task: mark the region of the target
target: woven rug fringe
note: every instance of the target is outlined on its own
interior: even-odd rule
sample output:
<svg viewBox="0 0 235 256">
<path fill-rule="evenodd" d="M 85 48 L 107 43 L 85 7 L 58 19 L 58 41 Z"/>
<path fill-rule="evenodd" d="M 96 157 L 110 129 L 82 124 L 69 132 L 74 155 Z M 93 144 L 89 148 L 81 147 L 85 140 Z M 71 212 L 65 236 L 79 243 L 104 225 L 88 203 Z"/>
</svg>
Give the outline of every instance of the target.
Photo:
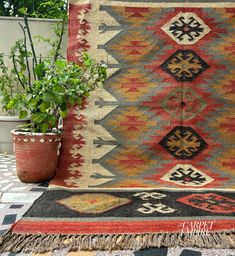
<svg viewBox="0 0 235 256">
<path fill-rule="evenodd" d="M 70 247 L 69 248 L 70 251 L 83 250 L 105 250 L 109 251 L 114 250 L 136 250 L 153 247 L 174 247 L 178 246 L 183 247 L 216 248 L 221 249 L 230 249 L 235 248 L 235 231 L 215 233 L 194 234 L 190 233 L 175 233 L 139 234 L 129 234 L 107 235 L 59 235 L 25 234 L 14 234 L 9 231 L 0 239 L 0 253 L 8 252 L 19 253 L 17 252 L 30 253 L 43 253 Z"/>
</svg>

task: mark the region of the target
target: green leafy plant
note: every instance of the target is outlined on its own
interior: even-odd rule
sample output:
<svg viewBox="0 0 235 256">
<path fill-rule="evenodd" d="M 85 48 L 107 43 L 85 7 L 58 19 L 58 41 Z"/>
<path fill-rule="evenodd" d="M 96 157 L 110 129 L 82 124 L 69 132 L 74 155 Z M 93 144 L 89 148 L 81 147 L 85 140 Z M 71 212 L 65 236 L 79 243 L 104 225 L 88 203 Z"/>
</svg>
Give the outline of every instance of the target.
<svg viewBox="0 0 235 256">
<path fill-rule="evenodd" d="M 31 115 L 31 123 L 28 125 L 33 132 L 40 132 L 44 133 L 50 131 L 58 127 L 58 122 L 60 118 L 65 118 L 70 107 L 76 105 L 81 105 L 85 97 L 89 96 L 90 91 L 99 86 L 102 86 L 106 77 L 106 69 L 105 65 L 97 64 L 87 53 L 83 53 L 83 61 L 80 65 L 60 59 L 53 61 L 51 60 L 42 62 L 35 67 L 35 71 L 39 79 L 35 80 L 31 86 L 26 85 L 24 94 L 20 93 L 16 94 L 9 102 L 8 107 L 11 108 L 15 107 L 20 110 L 19 118 L 24 118 Z"/>
<path fill-rule="evenodd" d="M 15 78 L 13 70 L 8 67 L 5 63 L 4 54 L 0 54 L 0 68 L 1 72 L 0 79 L 0 92 L 2 109 L 7 112 L 8 112 L 9 115 L 14 115 L 15 113 L 14 109 L 9 110 L 7 107 L 9 100 L 13 97 L 14 93 L 18 86 L 13 86 Z"/>
<path fill-rule="evenodd" d="M 24 89 L 24 85 L 26 77 L 25 78 L 26 65 L 24 59 L 25 56 L 30 54 L 25 51 L 22 40 L 18 40 L 15 44 L 11 49 L 10 55 L 10 59 L 14 60 L 14 65 L 11 66 L 10 63 L 6 63 L 8 58 L 2 53 L 0 55 L 0 99 L 2 110 L 7 112 L 9 116 L 10 115 L 16 115 L 17 110 L 14 108 L 9 109 L 8 104 L 11 98 L 12 98 L 18 93 L 23 91 Z M 16 73 L 16 65 L 21 68 Z"/>
<path fill-rule="evenodd" d="M 67 12 L 66 7 L 68 1 L 62 0 L 1 0 L 0 3 L 0 15 L 3 16 L 17 16 L 22 17 L 26 15 L 29 17 L 43 18 L 56 19 L 62 19 L 66 13 Z"/>
<path fill-rule="evenodd" d="M 65 24 L 65 20 L 62 21 L 61 28 L 57 26 L 56 33 L 57 37 L 55 41 L 41 37 L 38 38 L 48 43 L 51 47 L 48 58 L 44 59 L 36 57 L 34 45 L 28 24 L 27 17 L 24 17 L 24 26 L 20 25 L 24 36 L 23 40 L 17 41 L 11 52 L 13 67 L 12 73 L 17 80 L 21 88 L 9 96 L 4 98 L 4 107 L 10 111 L 18 111 L 20 120 L 28 116 L 32 119 L 28 126 L 29 130 L 35 132 L 49 132 L 58 127 L 58 122 L 60 118 L 65 118 L 70 107 L 76 105 L 81 105 L 85 97 L 89 96 L 90 91 L 103 84 L 106 77 L 106 67 L 102 64 L 96 63 L 88 54 L 84 52 L 79 65 L 60 58 L 60 47 Z M 27 41 L 29 41 L 30 46 L 27 45 Z M 32 63 L 29 62 L 32 58 Z"/>
<path fill-rule="evenodd" d="M 33 82 L 39 78 L 36 73 L 38 63 L 41 62 L 41 58 L 37 58 L 35 53 L 34 44 L 30 31 L 27 18 L 25 15 L 24 20 L 24 24 L 19 23 L 22 30 L 23 35 L 23 39 L 17 40 L 14 45 L 11 49 L 9 54 L 0 53 L 0 100 L 1 106 L 3 111 L 5 111 L 10 115 L 15 115 L 20 108 L 19 104 L 14 106 L 14 108 L 8 105 L 9 99 L 15 97 L 18 92 L 23 93 L 27 86 L 31 86 Z M 52 59 L 55 61 L 61 57 L 60 50 L 61 52 L 61 43 L 65 28 L 67 17 L 65 16 L 63 20 L 55 23 L 54 28 L 55 37 L 51 39 L 41 36 L 35 37 L 49 45 L 49 51 L 48 55 L 46 59 Z M 27 43 L 27 37 L 30 43 L 28 47 Z"/>
</svg>

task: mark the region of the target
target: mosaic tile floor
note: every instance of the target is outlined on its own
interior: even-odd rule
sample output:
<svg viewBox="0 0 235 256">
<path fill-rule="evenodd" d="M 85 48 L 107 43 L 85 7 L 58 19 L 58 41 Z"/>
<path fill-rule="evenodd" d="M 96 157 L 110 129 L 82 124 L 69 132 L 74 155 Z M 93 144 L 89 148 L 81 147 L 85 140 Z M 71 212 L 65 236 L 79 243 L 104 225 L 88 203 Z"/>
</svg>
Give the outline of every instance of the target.
<svg viewBox="0 0 235 256">
<path fill-rule="evenodd" d="M 46 188 L 46 184 L 37 184 L 39 185 L 31 184 L 25 184 L 20 182 L 16 176 L 15 163 L 14 157 L 0 154 L 0 235 L 6 230 L 26 212 L 31 205 L 43 192 Z"/>
<path fill-rule="evenodd" d="M 19 220 L 24 213 L 28 210 L 31 205 L 47 188 L 47 184 L 27 184 L 21 183 L 18 179 L 16 175 L 15 164 L 14 156 L 0 154 L 0 234 L 4 233 L 15 221 Z M 235 250 L 202 250 L 195 248 L 172 248 L 154 249 L 150 249 L 137 251 L 107 252 L 74 252 L 70 253 L 66 250 L 56 251 L 52 253 L 42 254 L 45 256 L 235 256 Z M 2 254 L 2 256 L 26 256 L 26 254 L 20 253 L 21 254 L 7 253 Z"/>
</svg>

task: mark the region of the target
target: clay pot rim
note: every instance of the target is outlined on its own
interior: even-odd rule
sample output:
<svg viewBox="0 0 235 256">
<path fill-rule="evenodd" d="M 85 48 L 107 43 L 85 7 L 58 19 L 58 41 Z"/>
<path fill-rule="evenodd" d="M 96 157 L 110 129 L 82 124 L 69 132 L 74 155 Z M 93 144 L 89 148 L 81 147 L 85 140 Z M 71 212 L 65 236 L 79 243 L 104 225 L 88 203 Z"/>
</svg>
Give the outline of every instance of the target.
<svg viewBox="0 0 235 256">
<path fill-rule="evenodd" d="M 26 131 L 18 129 L 15 129 L 11 131 L 11 135 L 12 134 L 16 136 L 18 135 L 31 136 L 60 136 L 62 134 L 61 130 L 55 129 L 54 133 L 52 130 L 52 132 L 44 133 L 39 133 L 28 131 Z"/>
</svg>

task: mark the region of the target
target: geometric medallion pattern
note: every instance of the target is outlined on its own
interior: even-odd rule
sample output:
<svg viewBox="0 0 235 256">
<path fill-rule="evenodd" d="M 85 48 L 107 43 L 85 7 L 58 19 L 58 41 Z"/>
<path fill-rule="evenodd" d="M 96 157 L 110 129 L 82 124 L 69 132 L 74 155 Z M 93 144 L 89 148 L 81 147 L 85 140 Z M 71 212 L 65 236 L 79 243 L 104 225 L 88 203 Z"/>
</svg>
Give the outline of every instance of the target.
<svg viewBox="0 0 235 256">
<path fill-rule="evenodd" d="M 164 71 L 171 75 L 178 81 L 183 82 L 192 81 L 209 67 L 205 61 L 198 56 L 194 51 L 190 50 L 179 50 L 176 52 L 165 61 L 161 66 Z"/>
<path fill-rule="evenodd" d="M 199 170 L 195 167 L 191 165 L 185 164 L 178 164 L 172 168 L 169 172 L 164 175 L 161 179 L 167 181 L 183 186 L 191 186 L 195 187 L 204 186 L 212 182 L 214 179 Z"/>
<path fill-rule="evenodd" d="M 180 198 L 178 201 L 187 205 L 197 208 L 207 211 L 215 213 L 234 213 L 235 211 L 235 200 L 213 193 L 207 193 L 205 194 L 191 194 L 191 195 Z"/>
<path fill-rule="evenodd" d="M 98 213 L 102 213 L 121 206 L 130 203 L 130 200 L 125 198 L 118 198 L 114 196 L 106 194 L 100 194 L 102 193 L 96 194 L 97 193 L 91 194 L 87 193 L 87 194 L 78 195 L 63 199 L 58 201 L 58 203 L 63 205 L 72 210 L 81 213 L 88 213 L 93 214 Z"/>
<path fill-rule="evenodd" d="M 206 99 L 202 98 L 197 92 L 190 88 L 175 88 L 161 100 L 161 107 L 173 118 L 179 119 L 183 118 L 185 120 L 190 120 L 194 118 L 195 117 L 207 107 L 207 103 Z"/>
<path fill-rule="evenodd" d="M 203 20 L 198 17 L 195 13 L 191 12 L 180 12 L 179 14 L 174 17 L 160 28 L 166 33 L 175 41 L 179 44 L 183 44 L 187 45 L 196 43 L 199 40 L 211 31 L 209 27 L 203 22 Z"/>
<path fill-rule="evenodd" d="M 108 0 L 97 1 L 91 0 L 86 5 L 77 0 L 70 3 L 68 60 L 74 61 L 84 49 L 96 59 L 107 63 L 108 77 L 104 86 L 92 92 L 81 107 L 76 107 L 70 111 L 64 123 L 64 136 L 59 169 L 55 178 L 51 183 L 51 187 L 84 188 L 174 188 L 208 188 L 231 189 L 235 188 L 234 162 L 235 146 L 235 57 L 235 8 L 217 2 L 212 5 L 205 3 L 196 5 L 189 2 L 182 4 L 171 2 L 157 4 L 156 1 Z"/>
<path fill-rule="evenodd" d="M 177 126 L 166 135 L 159 143 L 165 149 L 176 158 L 179 159 L 191 159 L 198 154 L 205 148 L 207 144 L 206 143 L 195 130 L 190 127 L 184 126 Z"/>
</svg>

